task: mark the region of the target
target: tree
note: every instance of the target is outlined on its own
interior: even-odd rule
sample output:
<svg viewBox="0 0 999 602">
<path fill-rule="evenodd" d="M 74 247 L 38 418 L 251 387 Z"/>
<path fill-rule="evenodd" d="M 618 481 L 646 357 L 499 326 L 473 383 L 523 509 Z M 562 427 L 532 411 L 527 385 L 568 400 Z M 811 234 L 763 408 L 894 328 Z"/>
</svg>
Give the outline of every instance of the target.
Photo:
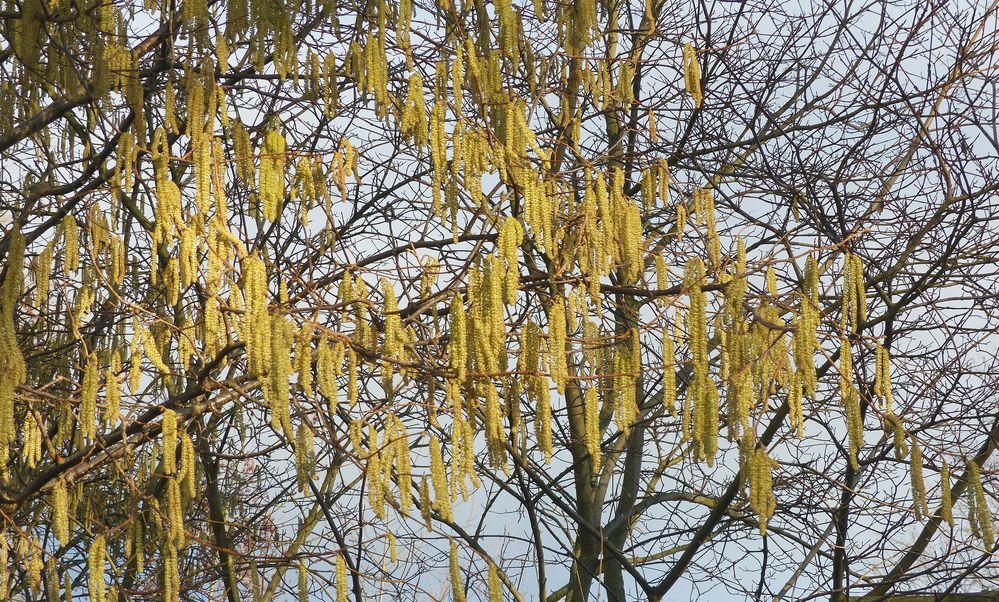
<svg viewBox="0 0 999 602">
<path fill-rule="evenodd" d="M 1 596 L 20 599 L 217 600 L 324 599 L 657 600 L 702 597 L 874 599 L 974 592 L 995 584 L 996 448 L 999 444 L 999 295 L 995 75 L 997 6 L 887 2 L 844 4 L 601 2 L 247 0 L 167 2 L 5 0 L 0 11 L 0 258 Z"/>
</svg>

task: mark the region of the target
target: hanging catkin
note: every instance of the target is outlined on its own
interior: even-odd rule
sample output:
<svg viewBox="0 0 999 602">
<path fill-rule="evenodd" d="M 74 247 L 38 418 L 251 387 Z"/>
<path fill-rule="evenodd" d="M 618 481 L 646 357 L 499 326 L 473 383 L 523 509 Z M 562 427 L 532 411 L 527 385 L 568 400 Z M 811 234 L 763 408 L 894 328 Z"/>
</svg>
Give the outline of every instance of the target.
<svg viewBox="0 0 999 602">
<path fill-rule="evenodd" d="M 926 493 L 922 469 L 922 453 L 916 437 L 912 434 L 910 449 L 910 469 L 911 485 L 913 496 L 915 517 L 917 521 L 922 520 L 922 518 L 929 515 L 929 511 L 926 499 Z"/>
<path fill-rule="evenodd" d="M 52 530 L 61 545 L 65 546 L 69 541 L 69 504 L 65 481 L 59 478 L 54 484 L 51 495 L 52 517 Z"/>
<path fill-rule="evenodd" d="M 177 425 L 177 416 L 175 411 L 171 409 L 164 409 L 162 417 L 162 460 L 163 470 L 165 474 L 171 475 L 176 472 Z"/>
<path fill-rule="evenodd" d="M 449 565 L 449 573 L 452 595 L 454 602 L 466 602 L 460 566 L 460 561 L 458 557 L 458 551 L 457 544 L 452 541 L 450 546 Z"/>
<path fill-rule="evenodd" d="M 685 422 L 692 423 L 694 452 L 698 460 L 706 460 L 709 466 L 713 466 L 717 445 L 718 395 L 716 387 L 709 377 L 709 369 L 706 304 L 706 297 L 702 287 L 706 281 L 705 268 L 702 260 L 695 257 L 688 261 L 685 269 L 684 284 L 688 294 L 690 307 L 688 316 L 689 342 L 692 356 L 693 374 L 684 415 Z"/>
<path fill-rule="evenodd" d="M 700 108 L 702 103 L 703 97 L 701 86 L 701 75 L 700 66 L 697 57 L 697 52 L 693 46 L 689 43 L 684 45 L 683 52 L 683 63 L 685 87 L 688 93 L 690 93 L 695 103 L 695 108 Z"/>
<path fill-rule="evenodd" d="M 346 562 L 343 553 L 340 553 L 336 555 L 335 581 L 337 592 L 337 602 L 346 602 L 348 593 L 347 572 Z"/>
<path fill-rule="evenodd" d="M 840 397 L 845 409 L 849 442 L 849 461 L 854 470 L 859 470 L 858 454 L 863 442 L 863 424 L 860 405 L 861 401 L 859 392 L 854 384 L 852 353 L 850 341 L 844 337 L 841 341 L 840 362 L 839 369 L 840 375 Z"/>
<path fill-rule="evenodd" d="M 96 352 L 91 352 L 87 357 L 82 382 L 81 401 L 79 415 L 81 433 L 85 440 L 92 440 L 96 437 L 97 425 L 97 396 L 99 384 L 98 379 L 98 361 Z"/>
<path fill-rule="evenodd" d="M 969 518 L 977 529 L 987 550 L 991 550 L 995 544 L 993 520 L 986 498 L 979 464 L 973 460 L 968 462 L 969 502 L 969 513 L 973 514 Z"/>
<path fill-rule="evenodd" d="M 776 504 L 772 486 L 772 472 L 778 465 L 767 453 L 766 449 L 762 447 L 754 447 L 749 453 L 746 461 L 747 479 L 750 491 L 749 501 L 758 518 L 760 531 L 762 535 L 766 534 L 768 520 L 773 516 Z"/>
<path fill-rule="evenodd" d="M 434 489 L 434 498 L 433 509 L 439 513 L 445 522 L 451 522 L 453 518 L 451 506 L 450 491 L 439 439 L 433 435 L 430 440 L 430 460 L 431 476 Z"/>
<path fill-rule="evenodd" d="M 950 471 L 946 460 L 943 460 L 940 475 L 941 497 L 941 506 L 940 511 L 942 519 L 953 529 L 954 525 L 954 521 L 952 503 L 952 496 L 950 480 Z"/>
<path fill-rule="evenodd" d="M 106 549 L 105 538 L 103 534 L 98 534 L 94 538 L 89 549 L 87 561 L 89 570 L 88 579 L 90 600 L 94 602 L 104 602 L 105 598 L 106 588 L 104 577 L 104 567 L 106 555 Z"/>
</svg>

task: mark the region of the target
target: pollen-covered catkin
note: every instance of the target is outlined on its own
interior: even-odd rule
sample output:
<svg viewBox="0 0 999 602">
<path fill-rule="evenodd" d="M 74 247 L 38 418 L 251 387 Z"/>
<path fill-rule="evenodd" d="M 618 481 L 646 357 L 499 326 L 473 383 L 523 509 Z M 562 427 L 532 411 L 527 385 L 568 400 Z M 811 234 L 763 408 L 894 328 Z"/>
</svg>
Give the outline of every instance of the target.
<svg viewBox="0 0 999 602">
<path fill-rule="evenodd" d="M 71 215 L 67 215 L 62 219 L 61 228 L 64 239 L 63 267 L 66 274 L 74 273 L 79 267 L 79 237 L 77 224 L 75 218 Z"/>
<path fill-rule="evenodd" d="M 51 495 L 52 515 L 52 530 L 61 545 L 65 546 L 69 541 L 69 506 L 67 490 L 65 481 L 60 478 L 54 484 Z"/>
<path fill-rule="evenodd" d="M 492 561 L 489 564 L 488 580 L 489 596 L 489 602 L 503 602 L 503 595 L 501 582 L 499 576 L 498 568 Z"/>
<path fill-rule="evenodd" d="M 910 455 L 910 473 L 915 515 L 917 521 L 929 515 L 929 511 L 926 499 L 926 493 L 922 469 L 922 453 L 915 435 L 911 436 Z"/>
<path fill-rule="evenodd" d="M 337 592 L 337 602 L 346 602 L 348 594 L 347 573 L 346 561 L 342 553 L 338 553 L 336 557 L 335 580 Z"/>
<path fill-rule="evenodd" d="M 586 443 L 587 450 L 589 454 L 591 467 L 593 474 L 597 473 L 601 464 L 601 433 L 599 419 L 599 404 L 596 386 L 589 386 L 584 395 L 584 419 Z"/>
<path fill-rule="evenodd" d="M 275 222 L 280 214 L 284 198 L 285 172 L 287 160 L 286 155 L 286 140 L 279 131 L 273 130 L 266 135 L 261 154 L 258 182 L 258 193 L 262 207 L 263 218 L 271 222 Z"/>
<path fill-rule="evenodd" d="M 433 435 L 430 440 L 430 462 L 431 476 L 434 489 L 434 500 L 433 509 L 437 511 L 445 522 L 449 522 L 453 520 L 451 505 L 450 490 L 439 439 Z"/>
<path fill-rule="evenodd" d="M 941 506 L 940 511 L 942 519 L 952 528 L 954 527 L 954 521 L 952 503 L 952 496 L 950 480 L 950 471 L 946 460 L 943 460 L 940 475 L 941 497 Z"/>
<path fill-rule="evenodd" d="M 668 411 L 671 416 L 676 416 L 677 385 L 676 378 L 676 360 L 675 345 L 668 326 L 663 328 L 663 333 L 662 337 L 663 341 L 662 363 L 663 369 L 663 400 L 664 408 Z"/>
<path fill-rule="evenodd" d="M 766 534 L 768 520 L 773 516 L 776 504 L 772 486 L 772 471 L 778 464 L 769 457 L 765 448 L 761 447 L 754 447 L 749 453 L 746 463 L 747 476 L 750 492 L 750 503 L 758 518 L 760 531 L 762 535 Z"/>
<path fill-rule="evenodd" d="M 458 551 L 457 544 L 452 541 L 450 546 L 449 565 L 449 574 L 453 598 L 454 602 L 466 602 L 460 566 L 460 561 L 458 557 Z"/>
<path fill-rule="evenodd" d="M 991 550 L 995 543 L 994 528 L 993 521 L 984 490 L 980 468 L 977 462 L 973 460 L 968 463 L 969 499 L 969 511 L 974 513 L 972 519 L 977 527 L 986 549 Z M 973 499 L 974 510 L 970 508 Z"/>
<path fill-rule="evenodd" d="M 701 72 L 696 49 L 689 43 L 684 45 L 683 54 L 683 62 L 685 86 L 688 93 L 690 93 L 695 103 L 695 108 L 700 108 L 703 100 L 703 96 L 701 88 Z"/>
<path fill-rule="evenodd" d="M 164 409 L 162 417 L 162 460 L 163 470 L 165 474 L 171 475 L 176 472 L 177 425 L 177 416 L 175 411 L 171 409 Z"/>
<path fill-rule="evenodd" d="M 90 600 L 94 602 L 105 602 L 106 586 L 104 578 L 104 567 L 106 555 L 106 546 L 104 534 L 99 534 L 94 537 L 90 547 L 87 560 L 88 564 L 88 580 Z"/>
<path fill-rule="evenodd" d="M 845 336 L 841 341 L 840 362 L 840 396 L 846 412 L 849 443 L 849 461 L 854 470 L 859 470 L 858 454 L 863 442 L 863 426 L 860 395 L 854 383 L 852 353 L 850 342 Z"/>
<path fill-rule="evenodd" d="M 707 332 L 706 297 L 702 288 L 706 278 L 704 262 L 696 257 L 688 261 L 685 271 L 684 285 L 688 293 L 690 307 L 688 316 L 689 344 L 692 353 L 693 377 L 688 393 L 687 406 L 684 413 L 685 422 L 693 427 L 694 451 L 698 460 L 705 460 L 712 467 L 717 449 L 718 392 L 709 375 L 708 341 Z"/>
<path fill-rule="evenodd" d="M 97 396 L 99 384 L 97 352 L 91 352 L 87 357 L 87 361 L 84 371 L 82 382 L 81 401 L 79 415 L 81 433 L 85 440 L 93 440 L 96 435 L 97 427 Z"/>
</svg>

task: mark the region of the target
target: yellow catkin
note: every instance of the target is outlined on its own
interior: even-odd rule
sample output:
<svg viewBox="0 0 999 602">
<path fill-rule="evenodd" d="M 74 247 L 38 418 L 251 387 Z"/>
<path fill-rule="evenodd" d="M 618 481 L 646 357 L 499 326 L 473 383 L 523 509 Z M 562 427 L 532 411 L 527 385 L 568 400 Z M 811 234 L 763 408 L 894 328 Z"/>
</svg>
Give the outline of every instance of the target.
<svg viewBox="0 0 999 602">
<path fill-rule="evenodd" d="M 968 463 L 969 501 L 969 508 L 973 503 L 974 509 L 968 509 L 976 515 L 971 518 L 976 525 L 986 549 L 991 550 L 995 544 L 994 527 L 992 518 L 985 494 L 979 465 L 973 460 Z"/>
<path fill-rule="evenodd" d="M 178 549 L 182 549 L 185 543 L 183 501 L 178 479 L 176 477 L 167 479 L 166 494 L 166 504 L 169 521 L 169 527 L 168 536 L 173 545 Z"/>
<path fill-rule="evenodd" d="M 911 436 L 910 457 L 910 469 L 911 485 L 914 504 L 914 509 L 916 520 L 922 520 L 922 518 L 929 515 L 929 511 L 926 499 L 926 493 L 922 469 L 922 453 L 915 436 Z"/>
<path fill-rule="evenodd" d="M 423 81 L 420 75 L 415 72 L 409 76 L 407 96 L 404 103 L 400 126 L 403 138 L 418 146 L 425 146 L 429 141 L 429 125 L 426 104 L 423 91 Z"/>
<path fill-rule="evenodd" d="M 688 399 L 684 413 L 684 422 L 692 427 L 695 456 L 700 460 L 705 460 L 712 467 L 717 449 L 718 392 L 709 375 L 708 341 L 707 332 L 706 297 L 702 287 L 706 278 L 703 260 L 694 257 L 686 265 L 684 283 L 688 293 L 690 307 L 688 316 L 689 344 L 692 356 L 693 376 L 688 392 Z"/>
<path fill-rule="evenodd" d="M 432 531 L 432 517 L 433 503 L 430 494 L 430 486 L 427 478 L 423 477 L 420 482 L 419 489 L 421 515 L 428 531 Z"/>
<path fill-rule="evenodd" d="M 142 354 L 142 332 L 137 318 L 133 318 L 133 335 L 129 350 L 129 362 L 130 362 L 128 383 L 130 392 L 134 395 L 138 394 L 140 385 Z"/>
<path fill-rule="evenodd" d="M 456 293 L 452 298 L 450 306 L 451 324 L 451 337 L 448 343 L 448 351 L 450 366 L 453 371 L 458 382 L 465 382 L 468 358 L 467 320 L 463 301 L 460 295 Z"/>
<path fill-rule="evenodd" d="M 296 370 L 298 377 L 298 383 L 302 390 L 311 396 L 312 390 L 312 362 L 313 358 L 312 337 L 313 328 L 311 324 L 304 324 L 299 331 L 295 341 L 295 360 Z"/>
<path fill-rule="evenodd" d="M 449 563 L 449 573 L 452 595 L 454 602 L 466 602 L 460 566 L 460 560 L 458 556 L 458 551 L 457 544 L 452 541 L 450 546 Z"/>
<path fill-rule="evenodd" d="M 84 371 L 82 382 L 81 402 L 79 413 L 79 417 L 82 436 L 88 440 L 93 440 L 97 431 L 97 396 L 99 384 L 98 367 L 98 361 L 96 352 L 91 352 L 87 357 L 87 361 Z"/>
<path fill-rule="evenodd" d="M 839 369 L 840 373 L 840 397 L 846 411 L 846 415 L 849 443 L 849 457 L 850 463 L 854 470 L 859 470 L 858 454 L 863 442 L 863 426 L 860 403 L 860 395 L 853 381 L 853 371 L 852 352 L 849 340 L 844 337 L 841 342 L 840 363 Z"/>
<path fill-rule="evenodd" d="M 43 310 L 47 309 L 50 278 L 52 269 L 53 253 L 53 243 L 49 243 L 38 257 L 34 265 L 34 269 L 36 285 L 35 298 L 36 306 Z"/>
<path fill-rule="evenodd" d="M 683 61 L 685 88 L 691 95 L 695 103 L 695 108 L 700 108 L 703 100 L 703 96 L 701 88 L 701 72 L 696 49 L 690 44 L 685 44 L 683 50 Z"/>
<path fill-rule="evenodd" d="M 170 475 L 174 474 L 177 469 L 176 463 L 177 431 L 178 425 L 176 412 L 171 409 L 164 409 L 162 417 L 162 464 L 164 473 Z"/>
<path fill-rule="evenodd" d="M 298 578 L 298 602 L 308 602 L 309 598 L 308 579 L 308 573 L 305 561 L 304 559 L 299 559 L 297 570 Z"/>
<path fill-rule="evenodd" d="M 7 464 L 7 446 L 16 440 L 16 430 L 14 414 L 14 392 L 16 387 L 27 381 L 27 371 L 22 352 L 19 348 L 14 319 L 14 315 L 23 282 L 22 266 L 24 259 L 25 239 L 16 226 L 10 235 L 10 244 L 7 255 L 7 270 L 0 291 L 0 469 Z"/>
<path fill-rule="evenodd" d="M 94 538 L 89 549 L 88 558 L 88 583 L 90 600 L 94 602 L 105 602 L 106 586 L 104 578 L 104 567 L 106 555 L 106 545 L 104 535 L 98 534 Z"/>
<path fill-rule="evenodd" d="M 102 421 L 104 425 L 111 426 L 115 425 L 119 418 L 120 411 L 121 389 L 118 379 L 118 373 L 122 370 L 120 357 L 117 353 L 113 353 L 111 357 L 111 364 L 105 374 L 106 405 Z"/>
<path fill-rule="evenodd" d="M 61 227 L 65 245 L 64 249 L 63 262 L 64 271 L 68 274 L 76 271 L 79 267 L 79 237 L 77 224 L 75 218 L 71 215 L 67 215 L 62 220 Z"/>
<path fill-rule="evenodd" d="M 584 417 L 586 444 L 587 450 L 589 454 L 592 472 L 596 474 L 600 468 L 601 462 L 601 433 L 599 417 L 599 402 L 596 387 L 592 386 L 587 388 L 584 397 Z"/>
<path fill-rule="evenodd" d="M 262 207 L 263 218 L 274 223 L 279 217 L 284 199 L 285 172 L 287 160 L 285 139 L 279 131 L 273 130 L 267 133 L 261 153 L 260 168 L 258 180 L 258 193 Z"/>
<path fill-rule="evenodd" d="M 294 336 L 291 326 L 286 318 L 279 314 L 274 314 L 271 318 L 271 338 L 270 342 L 271 350 L 271 364 L 267 373 L 267 385 L 266 389 L 270 393 L 265 395 L 267 399 L 271 413 L 271 426 L 277 431 L 283 434 L 288 441 L 294 440 L 295 436 L 294 429 L 291 422 L 289 377 L 292 370 L 291 349 Z"/>
<path fill-rule="evenodd" d="M 950 480 L 950 469 L 945 459 L 942 464 L 940 475 L 941 497 L 941 506 L 940 511 L 942 519 L 952 528 L 954 527 L 954 521 L 952 503 L 952 496 Z"/>
<path fill-rule="evenodd" d="M 358 367 L 358 360 L 357 355 L 353 347 L 348 347 L 346 352 L 347 356 L 347 384 L 348 382 L 347 396 L 348 404 L 352 407 L 357 403 L 359 396 Z"/>
<path fill-rule="evenodd" d="M 889 351 L 879 342 L 876 347 L 875 360 L 876 366 L 874 390 L 876 395 L 881 398 L 884 404 L 885 411 L 888 413 L 892 412 L 893 397 L 892 392 L 890 358 Z"/>
<path fill-rule="evenodd" d="M 662 355 L 663 377 L 663 400 L 664 408 L 668 411 L 671 416 L 676 416 L 677 385 L 676 376 L 676 363 L 675 344 L 669 331 L 669 327 L 663 327 L 663 350 Z"/>
<path fill-rule="evenodd" d="M 335 579 L 337 594 L 337 602 L 346 602 L 348 593 L 347 574 L 347 568 L 345 559 L 343 554 L 341 553 L 336 555 L 335 567 Z"/>
<path fill-rule="evenodd" d="M 758 518 L 761 535 L 766 535 L 767 525 L 775 510 L 776 502 L 772 486 L 772 471 L 778 464 L 769 457 L 765 448 L 761 447 L 756 447 L 750 451 L 746 464 L 747 476 L 750 492 L 750 504 Z"/>
<path fill-rule="evenodd" d="M 450 489 L 443 459 L 440 442 L 436 436 L 432 436 L 430 440 L 430 459 L 431 477 L 434 489 L 434 503 L 433 507 L 441 516 L 445 522 L 453 522 L 450 493 Z"/>
<path fill-rule="evenodd" d="M 182 430 L 180 433 L 180 464 L 177 478 L 182 479 L 180 484 L 183 492 L 189 499 L 196 499 L 198 494 L 197 474 L 194 444 L 193 441 L 186 431 Z"/>
<path fill-rule="evenodd" d="M 498 568 L 494 563 L 490 562 L 488 576 L 489 602 L 503 602 L 503 595 L 502 586 L 499 575 Z"/>
<path fill-rule="evenodd" d="M 58 479 L 54 485 L 51 495 L 52 515 L 52 530 L 61 545 L 65 546 L 69 541 L 69 505 L 66 484 L 63 479 Z"/>
</svg>

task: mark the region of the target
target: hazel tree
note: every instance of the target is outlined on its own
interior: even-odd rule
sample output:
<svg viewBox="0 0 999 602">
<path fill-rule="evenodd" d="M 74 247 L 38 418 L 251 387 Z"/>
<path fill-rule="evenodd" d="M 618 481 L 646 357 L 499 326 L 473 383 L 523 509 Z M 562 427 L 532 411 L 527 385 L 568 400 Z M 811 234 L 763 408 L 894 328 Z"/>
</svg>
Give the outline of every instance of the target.
<svg viewBox="0 0 999 602">
<path fill-rule="evenodd" d="M 659 600 L 703 597 L 863 600 L 972 593 L 995 584 L 999 359 L 996 55 L 997 5 L 897 2 L 809 4 L 639 1 L 285 0 L 0 0 L 0 600 L 188 600 Z"/>
</svg>

